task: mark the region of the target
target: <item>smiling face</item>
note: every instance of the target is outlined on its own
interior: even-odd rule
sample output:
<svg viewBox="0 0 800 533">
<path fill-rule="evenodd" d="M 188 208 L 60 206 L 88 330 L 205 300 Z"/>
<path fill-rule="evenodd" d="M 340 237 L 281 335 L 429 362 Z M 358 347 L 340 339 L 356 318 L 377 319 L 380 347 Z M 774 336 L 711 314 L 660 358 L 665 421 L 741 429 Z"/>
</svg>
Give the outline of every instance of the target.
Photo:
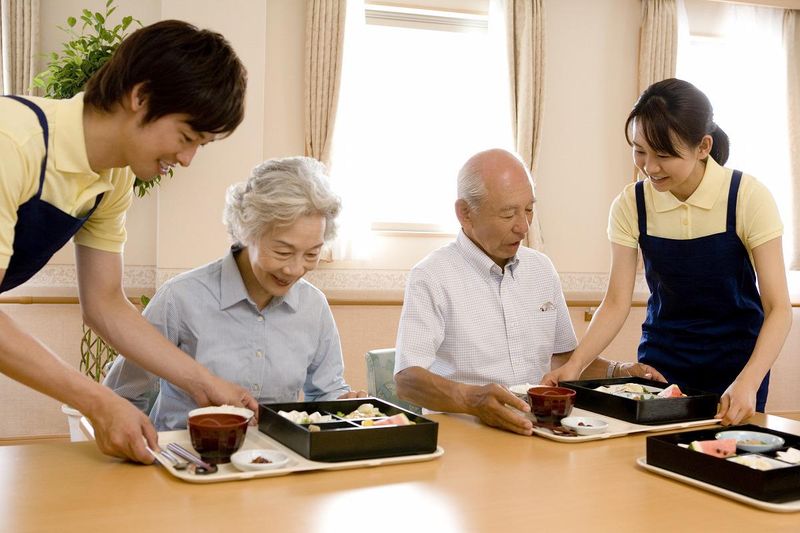
<svg viewBox="0 0 800 533">
<path fill-rule="evenodd" d="M 654 188 L 660 192 L 670 192 L 681 201 L 685 201 L 699 186 L 705 171 L 705 160 L 709 154 L 713 141 L 710 135 L 704 136 L 699 145 L 694 147 L 689 146 L 680 139 L 674 139 L 674 146 L 679 155 L 675 156 L 657 152 L 649 145 L 637 118 L 633 124 L 633 133 L 632 146 L 634 163 L 641 173 L 650 180 Z"/>
<path fill-rule="evenodd" d="M 130 167 L 136 176 L 143 181 L 150 181 L 156 177 L 167 173 L 171 167 L 179 164 L 185 167 L 189 166 L 199 147 L 215 140 L 218 134 L 196 131 L 188 124 L 192 117 L 184 113 L 167 114 L 149 122 L 145 121 L 148 110 L 147 98 L 144 94 L 140 83 L 131 92 L 125 102 L 128 119 L 126 123 L 124 138 L 120 141 L 123 145 L 125 164 Z"/>
<path fill-rule="evenodd" d="M 237 262 L 249 295 L 262 308 L 274 297 L 284 296 L 294 284 L 308 272 L 315 269 L 318 264 L 324 240 L 326 221 L 322 215 L 309 215 L 301 217 L 290 226 L 283 228 L 275 228 L 267 232 L 256 242 L 245 247 L 238 255 Z"/>
<path fill-rule="evenodd" d="M 166 174 L 170 168 L 178 164 L 185 167 L 189 166 L 199 147 L 213 141 L 217 135 L 208 133 L 198 133 L 188 124 L 189 116 L 182 114 L 169 114 L 148 123 L 137 125 L 132 133 L 127 155 L 128 164 L 136 176 L 145 181 L 149 181 L 160 175 Z"/>
<path fill-rule="evenodd" d="M 465 234 L 497 264 L 502 267 L 517 253 L 532 221 L 534 197 L 530 179 L 519 161 L 509 154 L 499 153 L 486 154 L 482 167 L 482 172 L 486 193 L 477 209 L 471 209 L 464 200 L 457 200 L 456 211 Z"/>
</svg>

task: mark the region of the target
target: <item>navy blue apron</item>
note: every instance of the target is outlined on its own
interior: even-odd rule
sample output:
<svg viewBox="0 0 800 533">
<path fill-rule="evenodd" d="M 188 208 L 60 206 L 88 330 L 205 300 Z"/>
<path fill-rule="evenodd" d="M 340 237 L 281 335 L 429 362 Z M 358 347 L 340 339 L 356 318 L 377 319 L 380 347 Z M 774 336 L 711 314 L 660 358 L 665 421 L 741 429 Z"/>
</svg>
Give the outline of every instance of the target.
<svg viewBox="0 0 800 533">
<path fill-rule="evenodd" d="M 14 230 L 13 253 L 0 287 L 0 293 L 7 291 L 27 281 L 43 267 L 55 253 L 66 244 L 69 240 L 82 226 L 96 209 L 104 194 L 98 195 L 94 205 L 84 217 L 73 217 L 41 199 L 47 165 L 49 130 L 47 120 L 42 110 L 31 101 L 15 96 L 7 96 L 30 108 L 36 114 L 43 131 L 45 153 L 41 166 L 38 191 L 33 197 L 18 208 L 16 224 Z"/>
<path fill-rule="evenodd" d="M 728 195 L 726 227 L 725 232 L 687 240 L 661 238 L 648 235 L 643 182 L 637 183 L 635 187 L 640 237 L 639 242 L 644 260 L 646 279 L 651 292 L 638 353 L 639 361 L 653 366 L 661 372 L 670 383 L 721 394 L 736 378 L 750 358 L 763 322 L 764 314 L 756 284 L 756 276 L 747 251 L 736 232 L 736 208 L 738 192 L 742 173 L 734 170 Z M 767 400 L 769 372 L 761 384 L 757 394 L 756 410 L 763 412 Z"/>
</svg>

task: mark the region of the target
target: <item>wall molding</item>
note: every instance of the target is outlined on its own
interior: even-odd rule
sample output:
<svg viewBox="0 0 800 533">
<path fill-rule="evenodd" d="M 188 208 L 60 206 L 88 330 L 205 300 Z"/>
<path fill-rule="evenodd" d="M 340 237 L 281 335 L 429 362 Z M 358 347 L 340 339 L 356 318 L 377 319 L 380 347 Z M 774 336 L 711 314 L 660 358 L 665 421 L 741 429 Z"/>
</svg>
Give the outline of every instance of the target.
<svg viewBox="0 0 800 533">
<path fill-rule="evenodd" d="M 403 293 L 408 274 L 407 270 L 385 270 L 321 268 L 307 274 L 306 279 L 324 292 L 339 295 L 351 294 L 355 297 L 359 295 L 368 294 L 373 296 L 382 294 L 395 296 Z M 22 287 L 9 292 L 7 295 L 49 292 L 75 292 L 77 285 L 77 273 L 74 265 L 47 265 Z M 561 272 L 559 275 L 564 292 L 570 297 L 602 298 L 607 286 L 609 277 L 608 273 L 584 272 Z M 154 291 L 168 280 L 188 270 L 159 268 L 152 266 L 125 265 L 123 281 L 125 289 Z M 639 294 L 647 294 L 647 287 L 643 276 L 638 274 L 634 293 Z"/>
</svg>

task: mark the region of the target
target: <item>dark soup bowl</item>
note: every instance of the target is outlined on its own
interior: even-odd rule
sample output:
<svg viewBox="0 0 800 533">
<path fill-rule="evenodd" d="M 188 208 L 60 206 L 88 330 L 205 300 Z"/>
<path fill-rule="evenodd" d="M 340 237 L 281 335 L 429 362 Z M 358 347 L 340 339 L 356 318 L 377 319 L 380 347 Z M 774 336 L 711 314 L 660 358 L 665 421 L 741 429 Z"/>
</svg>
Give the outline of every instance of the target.
<svg viewBox="0 0 800 533">
<path fill-rule="evenodd" d="M 570 414 L 573 408 L 575 400 L 576 392 L 570 388 L 560 387 L 537 386 L 528 389 L 528 395 L 531 407 L 531 412 L 535 415 L 538 422 L 542 424 L 556 426 L 560 425 L 562 419 Z"/>
<path fill-rule="evenodd" d="M 229 463 L 232 454 L 239 450 L 245 439 L 248 423 L 254 414 L 250 409 L 226 406 L 195 409 L 188 414 L 188 427 L 192 446 L 200 455 L 203 460 L 211 464 Z"/>
</svg>

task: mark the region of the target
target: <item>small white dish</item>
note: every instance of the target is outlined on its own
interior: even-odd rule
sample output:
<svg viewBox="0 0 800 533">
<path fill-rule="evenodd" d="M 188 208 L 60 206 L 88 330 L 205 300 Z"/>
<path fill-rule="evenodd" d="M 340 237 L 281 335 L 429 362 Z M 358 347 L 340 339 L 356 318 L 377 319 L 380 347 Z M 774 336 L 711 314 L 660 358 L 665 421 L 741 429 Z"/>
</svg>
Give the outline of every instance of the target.
<svg viewBox="0 0 800 533">
<path fill-rule="evenodd" d="M 260 449 L 250 449 L 238 451 L 231 456 L 231 462 L 238 470 L 245 471 L 261 471 L 275 469 L 285 466 L 289 462 L 289 457 L 284 453 L 276 450 Z M 259 457 L 271 462 L 268 463 L 252 462 Z"/>
<path fill-rule="evenodd" d="M 604 433 L 608 430 L 608 423 L 600 418 L 580 417 L 576 416 L 574 417 L 566 417 L 561 420 L 561 425 L 576 432 L 579 435 L 592 435 Z"/>
<path fill-rule="evenodd" d="M 784 444 L 784 439 L 776 435 L 761 432 L 734 430 L 716 432 L 715 439 L 729 439 L 734 438 L 737 442 L 737 448 L 743 450 L 756 453 L 772 451 L 776 449 L 781 448 Z"/>
</svg>

